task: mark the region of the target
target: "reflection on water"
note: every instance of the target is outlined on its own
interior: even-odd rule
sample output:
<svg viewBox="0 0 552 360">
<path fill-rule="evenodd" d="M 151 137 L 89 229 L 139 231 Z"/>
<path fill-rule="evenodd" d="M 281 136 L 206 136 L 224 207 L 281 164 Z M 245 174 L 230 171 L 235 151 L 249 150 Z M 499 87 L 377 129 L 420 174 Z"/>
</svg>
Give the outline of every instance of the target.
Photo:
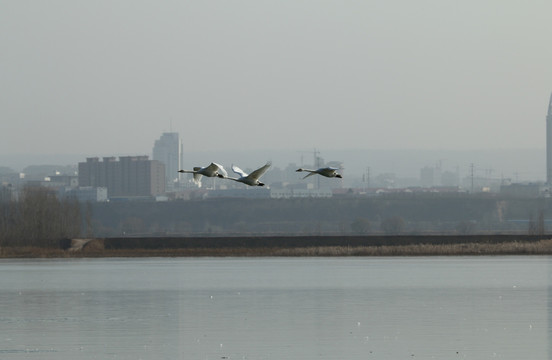
<svg viewBox="0 0 552 360">
<path fill-rule="evenodd" d="M 548 359 L 551 353 L 551 257 L 469 257 L 427 258 L 251 258 L 42 260 L 0 260 L 0 358 L 21 359 L 413 359 Z"/>
</svg>

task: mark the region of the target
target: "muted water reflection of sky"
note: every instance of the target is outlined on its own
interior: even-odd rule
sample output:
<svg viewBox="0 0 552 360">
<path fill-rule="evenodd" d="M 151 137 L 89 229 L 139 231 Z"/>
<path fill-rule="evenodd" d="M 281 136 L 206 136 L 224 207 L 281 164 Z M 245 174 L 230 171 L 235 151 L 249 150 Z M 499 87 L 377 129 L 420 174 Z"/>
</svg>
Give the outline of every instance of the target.
<svg viewBox="0 0 552 360">
<path fill-rule="evenodd" d="M 44 260 L 0 260 L 0 358 L 27 359 L 364 359 L 548 359 L 552 353 L 551 282 L 552 257 L 420 257 L 416 258 L 191 258 Z"/>
</svg>

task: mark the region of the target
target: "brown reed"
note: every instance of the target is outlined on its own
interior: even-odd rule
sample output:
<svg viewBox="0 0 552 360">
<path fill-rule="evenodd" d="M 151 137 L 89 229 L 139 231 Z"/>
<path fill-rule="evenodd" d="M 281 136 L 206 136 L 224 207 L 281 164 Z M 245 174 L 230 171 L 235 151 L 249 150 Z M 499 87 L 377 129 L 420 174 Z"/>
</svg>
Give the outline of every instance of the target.
<svg viewBox="0 0 552 360">
<path fill-rule="evenodd" d="M 280 257 L 324 257 L 347 256 L 440 256 L 497 255 L 552 255 L 552 239 L 545 239 L 534 242 L 530 242 L 476 243 L 446 244 L 442 245 L 426 244 L 386 246 L 340 246 L 285 248 L 272 247 L 268 248 L 242 248 L 238 247 L 224 248 L 193 248 L 171 249 L 104 249 L 102 239 L 92 241 L 80 250 L 74 251 L 55 249 L 31 247 L 0 247 L 0 258 L 54 258 L 133 257 L 263 257 L 267 256 Z"/>
</svg>

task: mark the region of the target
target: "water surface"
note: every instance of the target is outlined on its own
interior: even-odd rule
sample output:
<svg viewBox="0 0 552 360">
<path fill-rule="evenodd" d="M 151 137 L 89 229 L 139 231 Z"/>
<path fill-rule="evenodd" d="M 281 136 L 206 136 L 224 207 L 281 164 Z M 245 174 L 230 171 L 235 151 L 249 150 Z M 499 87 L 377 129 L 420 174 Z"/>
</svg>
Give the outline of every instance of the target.
<svg viewBox="0 0 552 360">
<path fill-rule="evenodd" d="M 550 354 L 551 282 L 552 257 L 469 257 L 349 258 L 188 258 L 41 260 L 0 260 L 0 358 L 21 359 L 414 359 L 548 359 Z"/>
</svg>

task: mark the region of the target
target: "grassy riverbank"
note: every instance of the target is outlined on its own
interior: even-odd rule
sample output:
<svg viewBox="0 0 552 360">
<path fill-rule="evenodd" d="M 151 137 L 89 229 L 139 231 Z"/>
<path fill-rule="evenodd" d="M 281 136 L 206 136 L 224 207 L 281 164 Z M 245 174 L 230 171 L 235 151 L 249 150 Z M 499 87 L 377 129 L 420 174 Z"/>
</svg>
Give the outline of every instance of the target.
<svg viewBox="0 0 552 360">
<path fill-rule="evenodd" d="M 552 255 L 552 239 L 547 239 L 529 242 L 514 241 L 497 243 L 479 243 L 431 244 L 422 243 L 418 244 L 384 246 L 324 246 L 292 247 L 257 247 L 253 248 L 237 247 L 228 247 L 206 248 L 199 247 L 170 249 L 106 249 L 102 239 L 90 240 L 83 248 L 71 249 L 50 249 L 27 247 L 8 247 L 0 248 L 0 258 L 88 258 L 111 257 L 261 257 L 265 256 L 302 257 L 360 256 L 437 256 L 510 255 Z"/>
</svg>

